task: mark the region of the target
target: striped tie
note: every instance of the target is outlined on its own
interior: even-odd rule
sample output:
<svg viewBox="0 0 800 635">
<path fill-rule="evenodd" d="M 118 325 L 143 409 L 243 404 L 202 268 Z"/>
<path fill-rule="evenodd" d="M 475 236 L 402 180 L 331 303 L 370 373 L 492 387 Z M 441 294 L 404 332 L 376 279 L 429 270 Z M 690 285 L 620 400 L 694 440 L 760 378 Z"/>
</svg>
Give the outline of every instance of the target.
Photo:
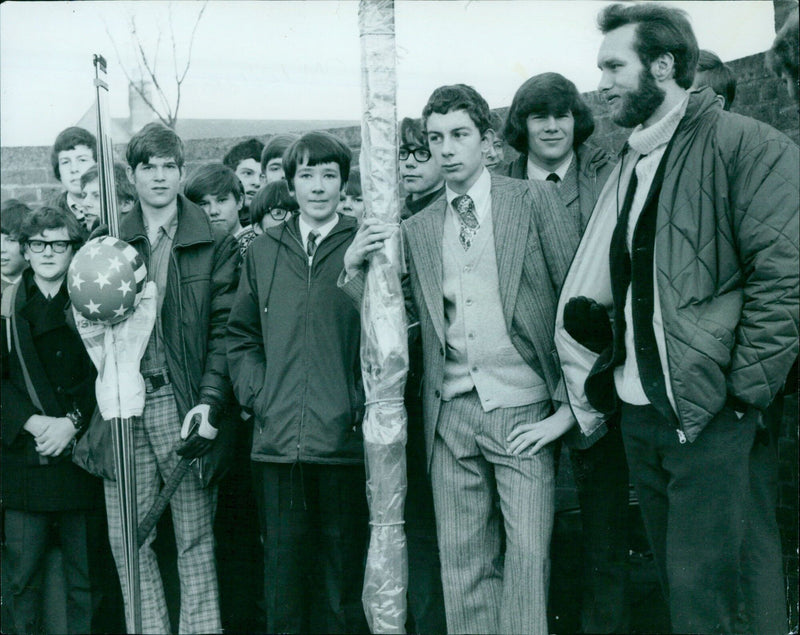
<svg viewBox="0 0 800 635">
<path fill-rule="evenodd" d="M 312 230 L 308 236 L 306 248 L 307 253 L 309 260 L 313 259 L 317 246 L 316 242 L 319 236 L 319 232 Z"/>
</svg>

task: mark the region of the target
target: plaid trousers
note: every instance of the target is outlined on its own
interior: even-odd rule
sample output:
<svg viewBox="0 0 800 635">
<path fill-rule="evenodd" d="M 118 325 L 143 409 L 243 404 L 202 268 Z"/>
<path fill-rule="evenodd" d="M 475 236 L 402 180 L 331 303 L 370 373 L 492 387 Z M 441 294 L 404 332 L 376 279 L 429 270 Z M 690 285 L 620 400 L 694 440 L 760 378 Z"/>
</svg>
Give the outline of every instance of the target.
<svg viewBox="0 0 800 635">
<path fill-rule="evenodd" d="M 218 585 L 215 561 L 213 527 L 217 494 L 216 486 L 204 489 L 195 471 L 190 469 L 170 500 L 175 532 L 178 571 L 180 580 L 180 606 L 179 633 L 221 633 Z M 134 439 L 136 462 L 136 487 L 139 522 L 146 515 L 161 487 L 180 459 L 174 451 L 180 441 L 180 421 L 171 384 L 147 395 L 143 416 L 134 420 Z M 157 560 L 152 545 L 156 532 L 154 528 L 139 552 L 142 605 L 142 628 L 144 633 L 170 633 L 171 629 Z M 124 573 L 124 562 L 119 502 L 115 482 L 104 481 L 110 542 L 119 574 L 126 606 L 130 600 Z"/>
<path fill-rule="evenodd" d="M 552 445 L 546 446 L 535 455 L 512 456 L 506 450 L 506 437 L 518 424 L 543 420 L 553 410 L 550 401 L 484 412 L 475 390 L 467 394 L 442 402 L 433 447 L 431 474 L 440 556 L 447 628 L 448 633 L 501 633 L 547 635 L 546 609 L 550 567 L 549 550 L 554 518 L 554 462 Z M 506 549 L 502 552 L 502 533 L 506 535 Z"/>
</svg>

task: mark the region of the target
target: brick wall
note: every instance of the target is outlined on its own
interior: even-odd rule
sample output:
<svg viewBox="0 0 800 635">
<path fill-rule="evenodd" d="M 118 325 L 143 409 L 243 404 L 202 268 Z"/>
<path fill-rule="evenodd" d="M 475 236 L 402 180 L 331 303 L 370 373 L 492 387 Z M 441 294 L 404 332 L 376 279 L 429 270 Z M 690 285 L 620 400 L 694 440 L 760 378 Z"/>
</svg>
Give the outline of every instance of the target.
<svg viewBox="0 0 800 635">
<path fill-rule="evenodd" d="M 54 177 L 50 161 L 50 147 L 0 147 L 0 187 L 2 200 L 16 198 L 30 204 L 41 204 L 62 190 L 60 183 Z M 188 171 L 200 164 L 212 161 L 221 161 L 227 150 L 237 143 L 253 137 L 219 138 L 185 141 L 185 160 Z M 354 161 L 357 162 L 360 143 L 360 130 L 357 126 L 330 130 L 334 134 L 343 140 L 354 152 Z M 114 151 L 115 159 L 124 163 L 126 144 L 115 144 Z M 266 143 L 272 135 L 256 135 L 260 140 Z"/>
</svg>

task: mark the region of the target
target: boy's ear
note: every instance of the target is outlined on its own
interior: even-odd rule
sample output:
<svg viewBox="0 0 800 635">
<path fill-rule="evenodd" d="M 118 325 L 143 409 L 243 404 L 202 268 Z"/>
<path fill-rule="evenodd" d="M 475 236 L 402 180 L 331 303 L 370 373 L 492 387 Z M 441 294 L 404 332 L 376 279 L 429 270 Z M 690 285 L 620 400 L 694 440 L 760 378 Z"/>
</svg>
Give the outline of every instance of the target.
<svg viewBox="0 0 800 635">
<path fill-rule="evenodd" d="M 128 165 L 126 165 L 126 174 L 129 182 L 133 185 L 135 185 L 135 179 L 134 170 Z"/>
<path fill-rule="evenodd" d="M 481 137 L 481 151 L 484 153 L 488 152 L 492 146 L 495 135 L 493 128 L 488 128 Z"/>
</svg>

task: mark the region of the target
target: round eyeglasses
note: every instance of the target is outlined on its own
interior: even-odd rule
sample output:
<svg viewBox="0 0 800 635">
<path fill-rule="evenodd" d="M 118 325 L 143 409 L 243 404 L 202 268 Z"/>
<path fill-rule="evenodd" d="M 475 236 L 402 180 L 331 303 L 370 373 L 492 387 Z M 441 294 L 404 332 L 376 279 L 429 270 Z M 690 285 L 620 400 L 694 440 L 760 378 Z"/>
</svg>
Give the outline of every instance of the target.
<svg viewBox="0 0 800 635">
<path fill-rule="evenodd" d="M 50 246 L 53 253 L 61 254 L 66 252 L 67 248 L 74 244 L 70 241 L 65 241 L 61 240 L 55 241 L 29 240 L 27 243 L 29 250 L 34 253 L 43 253 L 48 245 Z"/>
<path fill-rule="evenodd" d="M 268 212 L 272 219 L 277 221 L 284 220 L 287 216 L 291 214 L 291 212 L 285 209 L 276 207 L 272 209 Z"/>
<path fill-rule="evenodd" d="M 431 157 L 430 151 L 424 148 L 417 148 L 413 150 L 409 150 L 405 148 L 400 148 L 398 155 L 400 160 L 404 161 L 408 159 L 410 155 L 413 155 L 416 160 L 421 163 L 427 162 Z"/>
</svg>

